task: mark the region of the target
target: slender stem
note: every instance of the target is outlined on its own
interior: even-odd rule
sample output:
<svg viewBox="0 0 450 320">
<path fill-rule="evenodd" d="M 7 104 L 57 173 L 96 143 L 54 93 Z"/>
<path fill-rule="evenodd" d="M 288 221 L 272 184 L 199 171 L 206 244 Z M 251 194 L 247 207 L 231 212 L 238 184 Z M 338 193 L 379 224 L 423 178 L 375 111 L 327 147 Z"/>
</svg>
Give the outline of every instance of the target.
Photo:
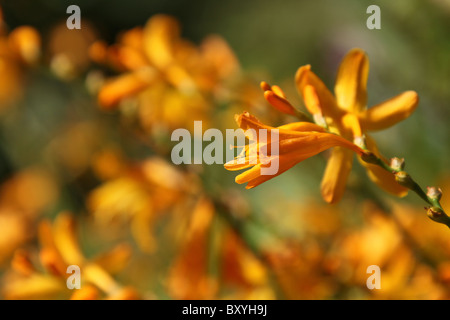
<svg viewBox="0 0 450 320">
<path fill-rule="evenodd" d="M 431 205 L 433 205 L 432 201 L 431 200 L 419 185 L 414 181 L 414 184 L 412 189 L 411 190 L 413 191 L 421 198 L 426 202 Z M 439 205 L 440 207 L 440 204 Z"/>
<path fill-rule="evenodd" d="M 314 123 L 314 121 L 310 116 L 303 112 L 297 109 L 293 109 L 295 110 L 295 115 L 300 121 L 305 122 L 309 122 Z"/>
<path fill-rule="evenodd" d="M 440 196 L 431 196 L 426 193 L 422 188 L 408 173 L 404 171 L 402 167 L 397 167 L 395 168 L 385 163 L 382 159 L 378 157 L 372 152 L 368 151 L 360 157 L 365 162 L 377 165 L 389 172 L 393 173 L 397 182 L 401 185 L 409 189 L 414 192 L 423 200 L 431 206 L 426 208 L 428 217 L 436 222 L 441 223 L 445 225 L 450 228 L 450 218 L 445 212 L 440 203 Z"/>
<path fill-rule="evenodd" d="M 402 235 L 405 242 L 410 248 L 416 256 L 428 265 L 431 266 L 433 271 L 435 271 L 438 263 L 433 257 L 429 255 L 427 251 L 417 242 L 415 237 L 413 237 L 404 224 L 394 212 L 390 204 L 387 203 L 384 198 L 380 197 L 380 195 L 371 188 L 363 181 L 359 186 L 363 188 L 365 193 L 369 194 L 373 204 L 379 208 L 381 213 L 392 220 L 395 224 L 397 228 Z"/>
</svg>

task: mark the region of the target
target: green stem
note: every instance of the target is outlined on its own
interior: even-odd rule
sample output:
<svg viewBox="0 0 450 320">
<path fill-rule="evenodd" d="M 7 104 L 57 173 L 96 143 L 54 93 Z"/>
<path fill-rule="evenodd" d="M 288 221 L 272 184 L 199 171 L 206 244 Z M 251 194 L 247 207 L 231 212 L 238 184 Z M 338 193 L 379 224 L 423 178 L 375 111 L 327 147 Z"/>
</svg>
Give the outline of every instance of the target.
<svg viewBox="0 0 450 320">
<path fill-rule="evenodd" d="M 436 222 L 441 223 L 445 225 L 450 228 L 450 218 L 445 212 L 440 203 L 439 197 L 430 197 L 410 175 L 401 168 L 394 168 L 390 166 L 372 152 L 369 151 L 361 156 L 361 158 L 364 161 L 371 164 L 377 165 L 387 171 L 394 174 L 397 182 L 401 185 L 416 193 L 419 197 L 431 206 L 427 208 L 427 214 L 429 218 Z"/>
<path fill-rule="evenodd" d="M 420 186 L 413 180 L 413 187 L 410 189 L 413 191 L 421 198 L 426 202 L 431 205 L 433 205 L 432 201 L 431 200 L 426 194 Z M 439 205 L 440 207 L 440 204 Z"/>
</svg>

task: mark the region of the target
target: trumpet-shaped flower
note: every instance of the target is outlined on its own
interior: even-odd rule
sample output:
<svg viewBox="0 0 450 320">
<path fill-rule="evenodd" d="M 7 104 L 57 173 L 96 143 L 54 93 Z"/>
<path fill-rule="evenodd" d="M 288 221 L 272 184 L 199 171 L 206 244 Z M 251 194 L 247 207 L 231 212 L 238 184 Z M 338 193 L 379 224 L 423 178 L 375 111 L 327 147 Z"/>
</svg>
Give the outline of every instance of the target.
<svg viewBox="0 0 450 320">
<path fill-rule="evenodd" d="M 284 172 L 300 162 L 332 147 L 341 147 L 360 154 L 364 152 L 361 148 L 349 141 L 335 134 L 326 132 L 321 126 L 307 122 L 300 122 L 288 124 L 276 128 L 265 125 L 260 122 L 254 117 L 247 113 L 243 113 L 235 118 L 240 128 L 244 130 L 246 134 L 252 143 L 245 147 L 239 156 L 225 164 L 225 168 L 231 171 L 245 169 L 249 169 L 236 177 L 236 182 L 240 184 L 247 183 L 246 189 L 252 188 Z M 271 166 L 274 161 L 278 161 L 278 169 L 276 173 L 271 175 L 266 175 L 262 173 L 262 169 Z M 272 132 L 275 131 L 278 137 L 277 141 L 270 139 L 260 139 L 260 130 L 266 130 L 267 136 L 273 137 Z M 278 152 L 271 152 L 274 143 L 278 143 Z"/>
</svg>

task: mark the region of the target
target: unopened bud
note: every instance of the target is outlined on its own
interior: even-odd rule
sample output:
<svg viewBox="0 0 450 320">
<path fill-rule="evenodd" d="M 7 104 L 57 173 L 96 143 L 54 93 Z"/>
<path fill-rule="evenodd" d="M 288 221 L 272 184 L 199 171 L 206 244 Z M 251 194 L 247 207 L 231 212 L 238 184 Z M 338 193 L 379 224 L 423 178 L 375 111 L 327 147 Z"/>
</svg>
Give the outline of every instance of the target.
<svg viewBox="0 0 450 320">
<path fill-rule="evenodd" d="M 369 151 L 365 151 L 361 156 L 361 160 L 363 160 L 365 162 L 372 164 L 378 164 L 379 162 L 379 160 L 377 156 L 373 153 Z"/>
<path fill-rule="evenodd" d="M 405 162 L 404 158 L 399 158 L 395 157 L 391 159 L 390 166 L 395 172 L 404 170 Z"/>
<path fill-rule="evenodd" d="M 395 173 L 395 180 L 401 185 L 409 189 L 414 189 L 415 187 L 415 183 L 411 177 L 407 172 L 403 171 L 398 171 L 400 172 Z"/>
<path fill-rule="evenodd" d="M 427 195 L 430 199 L 440 201 L 440 200 L 442 196 L 442 190 L 440 188 L 434 187 L 427 187 Z"/>
<path fill-rule="evenodd" d="M 443 211 L 442 209 L 432 206 L 434 207 L 431 207 L 427 208 L 427 216 L 434 221 L 441 223 L 445 223 L 449 218 Z"/>
<path fill-rule="evenodd" d="M 270 91 L 271 89 L 271 87 L 267 82 L 263 81 L 261 83 L 260 81 L 260 86 L 263 91 Z"/>
</svg>

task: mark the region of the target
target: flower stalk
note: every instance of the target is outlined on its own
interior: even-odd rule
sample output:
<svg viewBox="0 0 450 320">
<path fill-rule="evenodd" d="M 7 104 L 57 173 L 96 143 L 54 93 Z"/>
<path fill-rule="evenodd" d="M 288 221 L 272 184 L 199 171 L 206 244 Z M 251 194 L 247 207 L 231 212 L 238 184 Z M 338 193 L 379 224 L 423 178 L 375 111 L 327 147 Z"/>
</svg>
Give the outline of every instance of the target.
<svg viewBox="0 0 450 320">
<path fill-rule="evenodd" d="M 398 184 L 414 192 L 423 200 L 431 206 L 425 207 L 428 217 L 434 221 L 445 225 L 450 228 L 450 217 L 445 212 L 440 203 L 442 192 L 440 188 L 432 187 L 428 187 L 426 193 L 423 189 L 411 176 L 411 175 L 404 170 L 404 159 L 395 158 L 391 159 L 391 163 L 390 166 L 372 152 L 367 152 L 360 157 L 365 162 L 377 165 L 389 172 L 393 173 Z"/>
</svg>

